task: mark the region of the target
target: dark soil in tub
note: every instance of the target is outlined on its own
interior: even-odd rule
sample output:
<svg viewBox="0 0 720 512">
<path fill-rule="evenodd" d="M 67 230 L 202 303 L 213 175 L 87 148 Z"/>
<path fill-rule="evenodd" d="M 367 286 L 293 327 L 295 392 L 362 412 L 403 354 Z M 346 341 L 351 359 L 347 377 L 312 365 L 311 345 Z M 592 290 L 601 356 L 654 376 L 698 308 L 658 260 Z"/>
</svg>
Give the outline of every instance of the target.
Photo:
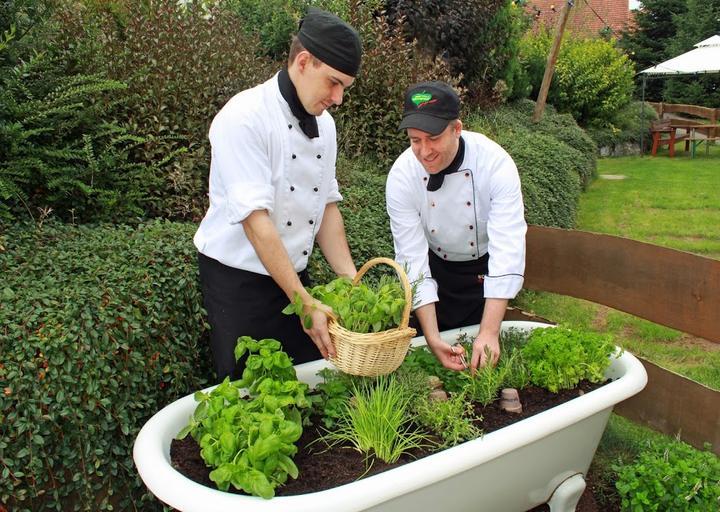
<svg viewBox="0 0 720 512">
<path fill-rule="evenodd" d="M 322 431 L 314 426 L 307 426 L 298 444 L 298 452 L 294 459 L 300 475 L 297 480 L 290 479 L 285 485 L 276 489 L 276 496 L 288 496 L 315 492 L 352 482 L 364 476 L 373 475 L 431 454 L 433 450 L 417 451 L 405 456 L 395 464 L 387 464 L 379 460 L 367 461 L 361 453 L 349 448 L 334 448 L 329 450 L 323 442 L 318 440 Z M 601 385 L 582 382 L 576 389 L 564 390 L 556 394 L 537 387 L 529 387 L 521 391 L 520 396 L 523 407 L 522 414 L 512 414 L 501 410 L 497 401 L 486 407 L 476 407 L 476 414 L 484 420 L 478 425 L 486 434 L 561 404 L 595 389 Z M 173 440 L 171 446 L 171 458 L 173 467 L 188 478 L 210 487 L 215 487 L 209 476 L 209 470 L 200 456 L 198 444 L 188 435 L 184 440 Z M 598 510 L 592 497 L 592 480 L 588 477 L 588 487 L 577 510 L 581 512 L 593 512 Z M 537 512 L 550 509 L 546 506 L 532 509 Z"/>
</svg>

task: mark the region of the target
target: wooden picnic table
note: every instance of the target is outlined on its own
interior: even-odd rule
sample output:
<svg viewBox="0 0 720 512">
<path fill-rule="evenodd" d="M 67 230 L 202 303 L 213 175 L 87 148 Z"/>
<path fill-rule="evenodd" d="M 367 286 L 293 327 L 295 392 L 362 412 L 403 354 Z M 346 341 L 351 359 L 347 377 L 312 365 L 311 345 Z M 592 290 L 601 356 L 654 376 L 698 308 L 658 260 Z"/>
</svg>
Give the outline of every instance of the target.
<svg viewBox="0 0 720 512">
<path fill-rule="evenodd" d="M 709 141 L 720 140 L 720 124 L 703 124 L 699 122 L 670 119 L 664 119 L 653 123 L 651 127 L 652 138 L 653 142 L 651 154 L 655 157 L 658 147 L 662 145 L 668 145 L 669 153 L 670 158 L 674 157 L 675 151 L 675 144 L 680 141 L 685 141 L 685 151 L 691 150 L 691 157 L 694 158 L 696 147 L 704 141 L 706 142 L 706 152 L 709 148 L 707 145 Z M 679 129 L 683 131 L 683 134 L 678 134 Z"/>
</svg>

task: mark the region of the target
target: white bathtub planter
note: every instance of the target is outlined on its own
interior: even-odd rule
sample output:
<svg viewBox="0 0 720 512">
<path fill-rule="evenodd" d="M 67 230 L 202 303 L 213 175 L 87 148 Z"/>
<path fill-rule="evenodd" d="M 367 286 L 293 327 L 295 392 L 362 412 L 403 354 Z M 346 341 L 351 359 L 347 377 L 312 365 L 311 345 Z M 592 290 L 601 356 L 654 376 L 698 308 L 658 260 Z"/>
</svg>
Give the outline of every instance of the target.
<svg viewBox="0 0 720 512">
<path fill-rule="evenodd" d="M 573 511 L 585 487 L 584 479 L 614 405 L 642 390 L 647 382 L 647 376 L 641 362 L 626 352 L 620 358 L 614 359 L 606 375 L 612 382 L 572 400 L 496 431 L 405 465 L 332 489 L 303 495 L 275 497 L 269 500 L 219 491 L 194 482 L 172 468 L 170 460 L 170 442 L 187 423 L 197 404 L 191 394 L 178 400 L 155 414 L 140 431 L 135 443 L 133 456 L 140 475 L 147 487 L 158 499 L 183 512 L 220 512 L 241 510 L 287 512 L 330 512 L 373 511 L 394 512 L 442 510 L 463 511 L 524 511 L 547 502 L 553 512 Z M 296 366 L 298 379 L 313 386 L 321 380 L 315 374 L 329 363 L 321 360 Z M 530 329 L 547 325 L 532 322 L 503 322 L 503 328 Z M 477 333 L 477 326 L 442 333 L 446 341 L 453 342 L 460 332 Z M 413 345 L 424 345 L 424 338 L 415 338 Z"/>
</svg>

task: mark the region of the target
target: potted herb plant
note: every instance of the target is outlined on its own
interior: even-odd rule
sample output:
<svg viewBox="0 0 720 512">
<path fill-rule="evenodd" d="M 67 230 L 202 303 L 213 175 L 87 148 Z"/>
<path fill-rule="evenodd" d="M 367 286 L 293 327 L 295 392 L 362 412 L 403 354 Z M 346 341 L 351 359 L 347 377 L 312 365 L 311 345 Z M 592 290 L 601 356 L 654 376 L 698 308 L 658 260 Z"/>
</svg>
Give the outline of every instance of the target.
<svg viewBox="0 0 720 512">
<path fill-rule="evenodd" d="M 170 443 L 188 423 L 198 405 L 192 394 L 167 406 L 150 419 L 138 435 L 134 449 L 134 459 L 141 477 L 150 490 L 162 501 L 184 512 L 245 509 L 257 511 L 358 511 L 362 510 L 393 511 L 443 509 L 451 505 L 453 510 L 526 510 L 542 503 L 549 503 L 553 512 L 573 509 L 585 485 L 583 480 L 614 404 L 639 392 L 645 385 L 647 376 L 640 362 L 627 352 L 613 360 L 603 376 L 611 382 L 563 404 L 476 439 L 470 440 L 385 472 L 328 490 L 294 496 L 281 496 L 271 499 L 233 494 L 199 484 L 187 478 L 172 467 L 170 456 Z M 323 360 L 295 366 L 298 381 L 313 387 L 323 380 L 317 373 L 330 364 Z M 546 326 L 531 322 L 505 322 L 502 327 L 528 330 Z M 443 338 L 452 344 L 461 334 L 473 332 L 477 327 L 443 332 Z M 424 346 L 424 338 L 415 338 L 412 345 Z M 552 342 L 540 343 L 551 351 Z"/>
</svg>

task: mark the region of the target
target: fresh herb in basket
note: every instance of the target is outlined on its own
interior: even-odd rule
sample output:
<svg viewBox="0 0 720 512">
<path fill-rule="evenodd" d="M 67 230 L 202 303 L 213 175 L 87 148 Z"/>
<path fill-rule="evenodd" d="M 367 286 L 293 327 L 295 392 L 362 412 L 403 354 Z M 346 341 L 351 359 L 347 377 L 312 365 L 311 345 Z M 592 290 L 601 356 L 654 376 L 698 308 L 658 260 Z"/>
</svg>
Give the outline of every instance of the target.
<svg viewBox="0 0 720 512">
<path fill-rule="evenodd" d="M 326 305 L 332 308 L 339 324 L 345 328 L 356 333 L 376 333 L 396 327 L 400 324 L 405 304 L 404 291 L 399 281 L 390 275 L 382 275 L 376 285 L 361 283 L 354 285 L 350 279 L 342 277 L 323 285 L 318 285 L 307 290 L 311 296 Z M 303 304 L 297 294 L 295 300 L 282 311 L 286 314 L 296 314 L 302 318 L 307 329 L 309 316 L 303 315 Z"/>
</svg>

